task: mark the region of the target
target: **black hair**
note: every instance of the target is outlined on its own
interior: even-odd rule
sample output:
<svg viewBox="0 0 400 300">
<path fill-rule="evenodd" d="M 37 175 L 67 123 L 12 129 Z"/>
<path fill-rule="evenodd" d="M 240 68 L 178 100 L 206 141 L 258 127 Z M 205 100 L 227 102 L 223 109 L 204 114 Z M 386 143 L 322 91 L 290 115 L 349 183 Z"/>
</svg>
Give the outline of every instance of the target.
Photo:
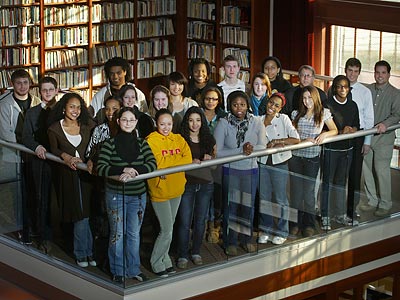
<svg viewBox="0 0 400 300">
<path fill-rule="evenodd" d="M 197 65 L 204 64 L 206 67 L 208 80 L 211 74 L 211 66 L 209 62 L 204 58 L 195 58 L 190 61 L 188 69 L 189 77 L 191 80 L 193 76 L 193 70 L 195 65 Z"/>
<path fill-rule="evenodd" d="M 125 81 L 126 82 L 130 81 L 131 79 L 130 75 L 131 77 L 130 70 L 131 66 L 127 60 L 121 57 L 113 57 L 106 62 L 104 66 L 104 71 L 107 79 L 111 78 L 110 77 L 110 73 L 111 67 L 118 66 L 119 66 L 126 72 Z"/>
<path fill-rule="evenodd" d="M 80 102 L 81 108 L 81 112 L 78 118 L 78 120 L 79 124 L 88 125 L 91 119 L 90 116 L 88 109 L 84 100 L 81 95 L 77 93 L 71 92 L 64 94 L 61 98 L 55 105 L 49 117 L 49 125 L 62 119 L 64 119 L 64 114 L 66 106 L 69 101 L 70 100 L 74 98 L 78 99 Z"/>
<path fill-rule="evenodd" d="M 332 94 L 334 95 L 338 94 L 337 93 L 336 87 L 340 81 L 344 80 L 346 81 L 349 88 L 349 92 L 347 93 L 350 93 L 350 80 L 344 75 L 338 75 L 333 79 L 332 86 Z"/>
<path fill-rule="evenodd" d="M 360 60 L 354 57 L 352 58 L 350 58 L 346 61 L 345 66 L 345 71 L 346 71 L 348 67 L 353 66 L 358 67 L 360 72 L 361 72 L 361 67 L 362 65 Z"/>
<path fill-rule="evenodd" d="M 163 108 L 159 110 L 158 110 L 155 115 L 155 118 L 156 124 L 161 115 L 167 114 L 171 116 L 172 120 L 173 118 L 172 114 L 167 108 Z"/>
<path fill-rule="evenodd" d="M 177 71 L 169 74 L 167 78 L 167 85 L 168 89 L 171 83 L 171 82 L 175 82 L 179 84 L 182 84 L 184 88 L 183 87 L 182 95 L 185 95 L 186 85 L 187 87 L 188 81 L 186 77 L 185 77 L 183 73 Z"/>
<path fill-rule="evenodd" d="M 123 107 L 118 111 L 117 116 L 118 121 L 121 117 L 122 117 L 123 113 L 127 112 L 131 112 L 135 117 L 137 121 L 139 119 L 139 116 L 135 109 L 131 107 Z M 135 128 L 132 132 L 131 134 L 137 137 L 137 135 L 136 130 L 138 126 L 138 122 L 137 122 Z M 118 128 L 118 132 L 122 132 L 120 125 L 119 123 Z"/>
<path fill-rule="evenodd" d="M 221 92 L 219 88 L 211 86 L 211 87 L 204 89 L 201 94 L 201 97 L 199 105 L 204 109 L 205 109 L 205 106 L 204 101 L 206 96 L 208 92 L 213 91 L 211 92 L 216 92 L 218 96 L 218 103 L 215 109 L 216 112 L 220 107 L 223 111 L 224 109 L 224 100 Z"/>
<path fill-rule="evenodd" d="M 241 98 L 245 99 L 247 103 L 248 111 L 251 111 L 250 101 L 249 97 L 245 92 L 237 90 L 238 91 L 234 91 L 228 95 L 227 102 L 227 110 L 230 111 L 231 111 L 231 107 L 233 100 L 238 99 L 236 98 Z"/>
<path fill-rule="evenodd" d="M 378 66 L 383 66 L 387 68 L 387 71 L 390 75 L 391 70 L 391 66 L 390 65 L 387 61 L 383 60 L 376 62 L 374 69 L 375 71 Z"/>
<path fill-rule="evenodd" d="M 108 97 L 104 100 L 104 107 L 105 107 L 107 102 L 110 100 L 116 100 L 118 103 L 119 101 L 119 103 L 122 109 L 123 103 L 122 98 L 120 96 L 116 95 L 112 95 Z"/>
<path fill-rule="evenodd" d="M 191 141 L 190 136 L 189 122 L 189 118 L 191 114 L 199 114 L 201 118 L 201 126 L 199 132 L 199 142 L 201 153 L 212 155 L 215 143 L 216 143 L 214 136 L 211 133 L 205 116 L 203 111 L 200 107 L 192 106 L 186 112 L 182 120 L 181 127 L 181 134 L 184 139 L 189 143 Z"/>
<path fill-rule="evenodd" d="M 280 61 L 277 57 L 273 56 L 268 56 L 268 57 L 264 59 L 261 65 L 261 72 L 264 73 L 264 67 L 268 60 L 269 61 L 274 61 L 279 69 L 279 71 L 276 77 L 276 78 L 281 79 L 283 79 L 283 75 L 281 62 Z"/>
</svg>

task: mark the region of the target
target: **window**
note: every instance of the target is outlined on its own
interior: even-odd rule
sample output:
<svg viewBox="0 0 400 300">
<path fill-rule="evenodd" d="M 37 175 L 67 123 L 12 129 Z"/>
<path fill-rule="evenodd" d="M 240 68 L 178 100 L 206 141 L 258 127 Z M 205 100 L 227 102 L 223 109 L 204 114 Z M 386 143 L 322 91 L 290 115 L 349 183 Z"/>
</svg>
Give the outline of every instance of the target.
<svg viewBox="0 0 400 300">
<path fill-rule="evenodd" d="M 400 88 L 400 34 L 355 28 L 331 25 L 331 60 L 330 64 L 331 76 L 335 76 L 339 74 L 344 74 L 344 68 L 346 60 L 351 57 L 356 57 L 362 62 L 362 71 L 358 81 L 368 83 L 374 82 L 374 66 L 377 61 L 382 59 L 388 61 L 392 67 L 391 72 L 391 77 L 390 82 L 396 87 Z"/>
</svg>

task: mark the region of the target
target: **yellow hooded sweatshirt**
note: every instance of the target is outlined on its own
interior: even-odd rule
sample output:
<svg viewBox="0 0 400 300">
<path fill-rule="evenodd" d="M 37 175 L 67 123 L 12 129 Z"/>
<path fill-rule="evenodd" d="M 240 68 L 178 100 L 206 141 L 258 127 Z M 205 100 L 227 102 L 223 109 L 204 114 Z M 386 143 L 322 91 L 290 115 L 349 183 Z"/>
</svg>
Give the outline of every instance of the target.
<svg viewBox="0 0 400 300">
<path fill-rule="evenodd" d="M 157 165 L 157 169 L 162 169 L 192 163 L 192 157 L 190 148 L 184 139 L 180 134 L 175 134 L 171 132 L 167 137 L 155 131 L 148 135 L 146 139 L 156 159 Z M 160 177 L 151 178 L 147 180 L 149 191 L 151 201 L 160 202 L 166 201 L 170 199 L 175 198 L 183 194 L 185 186 L 186 180 L 184 171 L 178 173 L 170 174 Z"/>
</svg>

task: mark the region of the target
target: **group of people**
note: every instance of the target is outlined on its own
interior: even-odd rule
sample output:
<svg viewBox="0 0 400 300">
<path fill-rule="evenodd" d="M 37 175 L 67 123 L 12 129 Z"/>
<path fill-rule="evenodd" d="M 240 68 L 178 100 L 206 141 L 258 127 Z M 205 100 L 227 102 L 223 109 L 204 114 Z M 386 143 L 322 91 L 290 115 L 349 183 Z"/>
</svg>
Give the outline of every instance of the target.
<svg viewBox="0 0 400 300">
<path fill-rule="evenodd" d="M 278 58 L 271 56 L 262 61 L 261 72 L 254 76 L 249 91 L 238 77 L 240 66 L 237 58 L 230 55 L 223 60 L 225 79 L 217 85 L 211 78 L 211 65 L 204 59 L 193 59 L 189 66 L 189 81 L 182 72 L 173 72 L 167 76 L 166 84 L 153 87 L 148 102 L 143 92 L 130 82 L 130 65 L 124 58 L 114 57 L 106 62 L 104 69 L 108 82 L 93 98 L 88 108 L 79 93 L 67 92 L 57 102 L 58 84 L 52 77 L 43 77 L 39 82 L 40 99 L 28 94 L 32 82 L 27 71 L 17 70 L 12 75 L 13 90 L 0 97 L 0 138 L 6 141 L 20 143 L 34 151 L 37 157 L 27 157 L 11 149 L 2 148 L 3 164 L 23 165 L 25 188 L 34 191 L 24 214 L 30 230 L 39 233 L 41 246 L 45 251 L 49 250 L 52 235 L 49 216 L 51 189 L 55 189 L 62 222 L 73 223 L 73 253 L 79 267 L 97 266 L 93 251 L 93 237 L 90 223 L 92 200 L 107 213 L 109 227 L 108 259 L 113 281 L 121 284 L 127 277 L 143 281 L 148 279 L 140 268 L 140 232 L 149 199 L 159 225 L 159 231 L 150 258 L 152 271 L 161 278 L 175 272 L 174 265 L 185 270 L 190 260 L 196 265 L 203 264 L 200 250 L 207 228 L 207 241 L 217 243 L 219 239 L 219 219 L 222 215 L 222 244 L 227 255 L 237 255 L 239 246 L 247 252 L 254 252 L 256 248 L 252 240 L 256 216 L 259 230 L 258 243 L 283 244 L 290 234 L 314 235 L 316 228 L 316 201 L 315 192 L 318 173 L 322 172 L 321 230 L 331 230 L 331 220 L 344 225 L 357 225 L 357 206 L 364 211 L 373 211 L 377 217 L 389 214 L 391 206 L 389 165 L 394 141 L 394 132 L 386 133 L 387 127 L 400 121 L 400 92 L 389 83 L 390 65 L 384 60 L 375 64 L 375 83 L 365 87 L 357 81 L 362 63 L 354 57 L 346 61 L 345 74 L 336 76 L 328 93 L 314 86 L 315 72 L 309 64 L 299 68 L 299 85 L 294 87 L 282 76 L 282 67 Z M 242 160 L 211 168 L 205 168 L 154 177 L 146 180 L 133 180 L 139 175 L 170 167 L 194 163 L 243 153 Z M 344 140 L 326 144 L 321 152 L 320 144 L 328 137 L 375 127 L 379 135 Z M 257 150 L 281 147 L 309 141 L 313 146 L 293 151 L 284 151 L 256 158 L 245 158 Z M 368 203 L 360 205 L 360 177 L 363 169 Z M 59 157 L 66 164 L 54 166 L 46 158 L 47 151 Z M 169 254 L 172 238 L 176 240 L 177 261 L 173 262 Z M 296 209 L 297 217 L 289 218 L 289 207 Z M 79 163 L 86 163 L 89 172 L 80 170 Z M 105 182 L 92 175 L 105 176 Z M 287 185 L 290 176 L 290 185 L 288 198 Z"/>
</svg>

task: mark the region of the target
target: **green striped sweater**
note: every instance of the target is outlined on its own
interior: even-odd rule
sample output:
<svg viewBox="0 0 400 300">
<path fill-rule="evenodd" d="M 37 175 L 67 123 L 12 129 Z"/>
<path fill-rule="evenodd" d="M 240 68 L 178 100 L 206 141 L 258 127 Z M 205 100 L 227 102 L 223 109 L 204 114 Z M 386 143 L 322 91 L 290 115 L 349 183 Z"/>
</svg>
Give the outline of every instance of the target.
<svg viewBox="0 0 400 300">
<path fill-rule="evenodd" d="M 99 176 L 110 176 L 122 174 L 125 167 L 131 167 L 137 170 L 139 174 L 147 173 L 156 170 L 157 166 L 155 158 L 146 140 L 138 138 L 138 141 L 140 149 L 140 153 L 135 161 L 129 163 L 122 160 L 119 156 L 116 150 L 114 138 L 106 140 L 101 148 L 97 165 L 97 171 Z M 118 193 L 124 193 L 127 195 L 140 195 L 146 192 L 146 184 L 145 180 L 141 180 L 125 183 L 125 188 L 123 182 L 110 179 L 106 179 L 106 186 L 110 189 Z"/>
</svg>

